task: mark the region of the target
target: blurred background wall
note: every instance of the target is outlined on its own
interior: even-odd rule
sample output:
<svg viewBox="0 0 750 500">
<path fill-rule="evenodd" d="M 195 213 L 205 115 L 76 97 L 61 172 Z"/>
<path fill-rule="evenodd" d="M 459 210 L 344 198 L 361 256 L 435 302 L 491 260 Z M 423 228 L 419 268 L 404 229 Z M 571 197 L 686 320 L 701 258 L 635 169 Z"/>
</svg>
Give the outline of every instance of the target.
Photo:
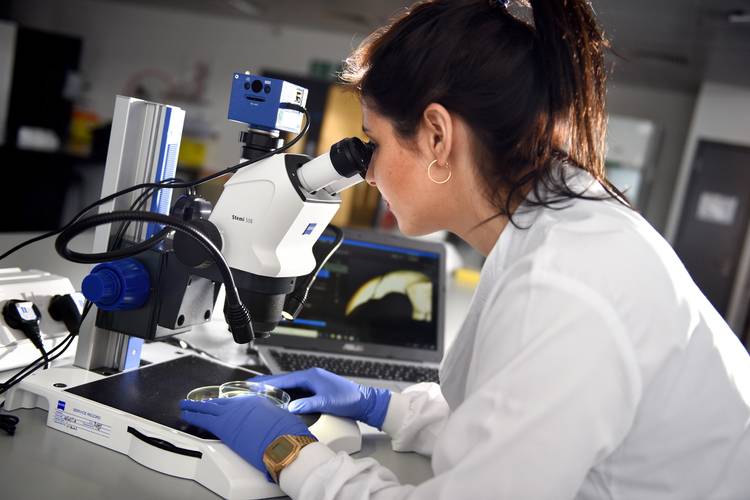
<svg viewBox="0 0 750 500">
<path fill-rule="evenodd" d="M 357 99 L 335 87 L 335 75 L 342 61 L 365 36 L 410 2 L 397 0 L 8 0 L 0 3 L 0 160 L 7 200 L 18 216 L 1 219 L 0 243 L 4 247 L 29 232 L 56 228 L 79 208 L 98 197 L 115 95 L 130 95 L 181 106 L 187 113 L 180 157 L 180 175 L 191 179 L 235 163 L 241 153 L 236 139 L 242 126 L 225 120 L 232 72 L 246 70 L 292 80 L 310 88 L 309 105 L 314 127 L 301 152 L 317 154 L 342 137 L 361 133 Z M 748 331 L 747 310 L 750 298 L 750 246 L 747 219 L 750 215 L 750 181 L 745 186 L 743 172 L 750 169 L 750 5 L 746 0 L 593 0 L 593 5 L 613 45 L 608 93 L 609 117 L 607 173 L 631 197 L 642 214 L 671 241 L 695 278 L 723 309 L 737 330 Z M 372 189 L 362 186 L 348 192 L 336 223 L 395 230 L 395 222 Z M 435 235 L 453 242 L 463 263 L 478 268 L 483 259 L 450 235 Z M 729 179 L 727 186 L 708 185 L 697 167 L 709 162 L 714 176 Z M 204 189 L 207 198 L 216 197 L 222 185 L 217 183 Z"/>
<path fill-rule="evenodd" d="M 89 87 L 82 97 L 86 106 L 103 120 L 111 118 L 115 95 L 135 91 L 139 83 L 155 98 L 170 97 L 170 103 L 183 107 L 195 122 L 203 122 L 208 130 L 216 134 L 216 142 L 212 144 L 206 159 L 207 169 L 236 163 L 238 157 L 237 134 L 241 127 L 226 120 L 231 75 L 238 70 L 256 72 L 263 70 L 275 70 L 286 73 L 306 74 L 313 60 L 340 62 L 359 41 L 352 35 L 222 16 L 134 4 L 88 0 L 23 0 L 12 2 L 11 14 L 21 25 L 78 36 L 85 41 L 81 55 L 81 71 Z M 206 65 L 199 95 L 190 95 L 194 92 L 200 65 Z"/>
</svg>

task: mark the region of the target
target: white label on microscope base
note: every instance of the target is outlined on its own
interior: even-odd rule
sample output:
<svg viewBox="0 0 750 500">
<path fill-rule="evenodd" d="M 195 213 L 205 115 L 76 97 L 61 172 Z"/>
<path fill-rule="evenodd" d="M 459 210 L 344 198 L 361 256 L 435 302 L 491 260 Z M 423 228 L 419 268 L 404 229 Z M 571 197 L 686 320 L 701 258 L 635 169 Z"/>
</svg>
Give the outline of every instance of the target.
<svg viewBox="0 0 750 500">
<path fill-rule="evenodd" d="M 100 437 L 110 439 L 111 430 L 111 426 L 101 422 L 101 417 L 97 415 L 78 408 L 72 408 L 63 401 L 59 400 L 54 415 L 54 422 L 70 431 L 77 432 L 88 432 Z"/>
</svg>

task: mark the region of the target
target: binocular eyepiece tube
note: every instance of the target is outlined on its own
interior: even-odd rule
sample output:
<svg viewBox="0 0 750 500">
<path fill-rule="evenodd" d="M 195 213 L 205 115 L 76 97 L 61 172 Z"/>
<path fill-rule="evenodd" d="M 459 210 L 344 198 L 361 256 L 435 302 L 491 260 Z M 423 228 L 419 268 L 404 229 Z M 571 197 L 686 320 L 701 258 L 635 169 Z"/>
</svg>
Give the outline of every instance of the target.
<svg viewBox="0 0 750 500">
<path fill-rule="evenodd" d="M 314 192 L 337 184 L 342 180 L 351 178 L 358 175 L 364 180 L 375 147 L 369 143 L 364 143 L 359 138 L 351 137 L 342 140 L 333 145 L 328 153 L 323 154 L 304 164 L 298 169 L 297 173 L 301 186 L 309 192 Z M 344 188 L 334 190 L 337 192 Z M 362 179 L 356 179 L 357 183 Z"/>
</svg>

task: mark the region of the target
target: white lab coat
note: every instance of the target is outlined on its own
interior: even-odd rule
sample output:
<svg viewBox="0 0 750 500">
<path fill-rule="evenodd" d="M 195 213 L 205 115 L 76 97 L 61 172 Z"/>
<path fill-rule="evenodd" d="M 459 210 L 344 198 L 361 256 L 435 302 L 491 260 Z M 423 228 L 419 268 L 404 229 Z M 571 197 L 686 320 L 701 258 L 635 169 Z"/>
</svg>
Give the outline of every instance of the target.
<svg viewBox="0 0 750 500">
<path fill-rule="evenodd" d="M 430 456 L 435 477 L 417 486 L 399 484 L 395 476 L 372 459 L 354 459 L 318 443 L 308 446 L 281 474 L 281 488 L 294 499 L 511 499 L 621 499 L 625 500 L 750 499 L 750 359 L 740 342 L 695 285 L 671 248 L 640 215 L 611 201 L 572 200 L 564 210 L 532 209 L 518 215 L 518 222 L 530 229 L 506 228 L 487 259 L 467 318 L 440 370 L 441 385 L 420 384 L 392 397 L 384 424 L 396 451 L 413 451 Z M 604 193 L 585 173 L 573 179 L 574 186 L 590 186 L 588 194 Z"/>
</svg>

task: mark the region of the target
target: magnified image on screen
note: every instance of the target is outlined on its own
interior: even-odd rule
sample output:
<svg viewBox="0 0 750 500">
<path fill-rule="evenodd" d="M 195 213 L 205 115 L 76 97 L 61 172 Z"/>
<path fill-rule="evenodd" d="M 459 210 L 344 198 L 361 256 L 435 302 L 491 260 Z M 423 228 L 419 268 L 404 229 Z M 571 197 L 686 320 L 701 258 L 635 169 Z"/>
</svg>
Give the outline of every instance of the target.
<svg viewBox="0 0 750 500">
<path fill-rule="evenodd" d="M 353 295 L 346 307 L 345 314 L 354 318 L 365 319 L 369 321 L 385 314 L 397 315 L 401 319 L 419 321 L 432 321 L 432 281 L 426 274 L 414 271 L 394 271 L 371 279 L 360 287 Z"/>
</svg>

